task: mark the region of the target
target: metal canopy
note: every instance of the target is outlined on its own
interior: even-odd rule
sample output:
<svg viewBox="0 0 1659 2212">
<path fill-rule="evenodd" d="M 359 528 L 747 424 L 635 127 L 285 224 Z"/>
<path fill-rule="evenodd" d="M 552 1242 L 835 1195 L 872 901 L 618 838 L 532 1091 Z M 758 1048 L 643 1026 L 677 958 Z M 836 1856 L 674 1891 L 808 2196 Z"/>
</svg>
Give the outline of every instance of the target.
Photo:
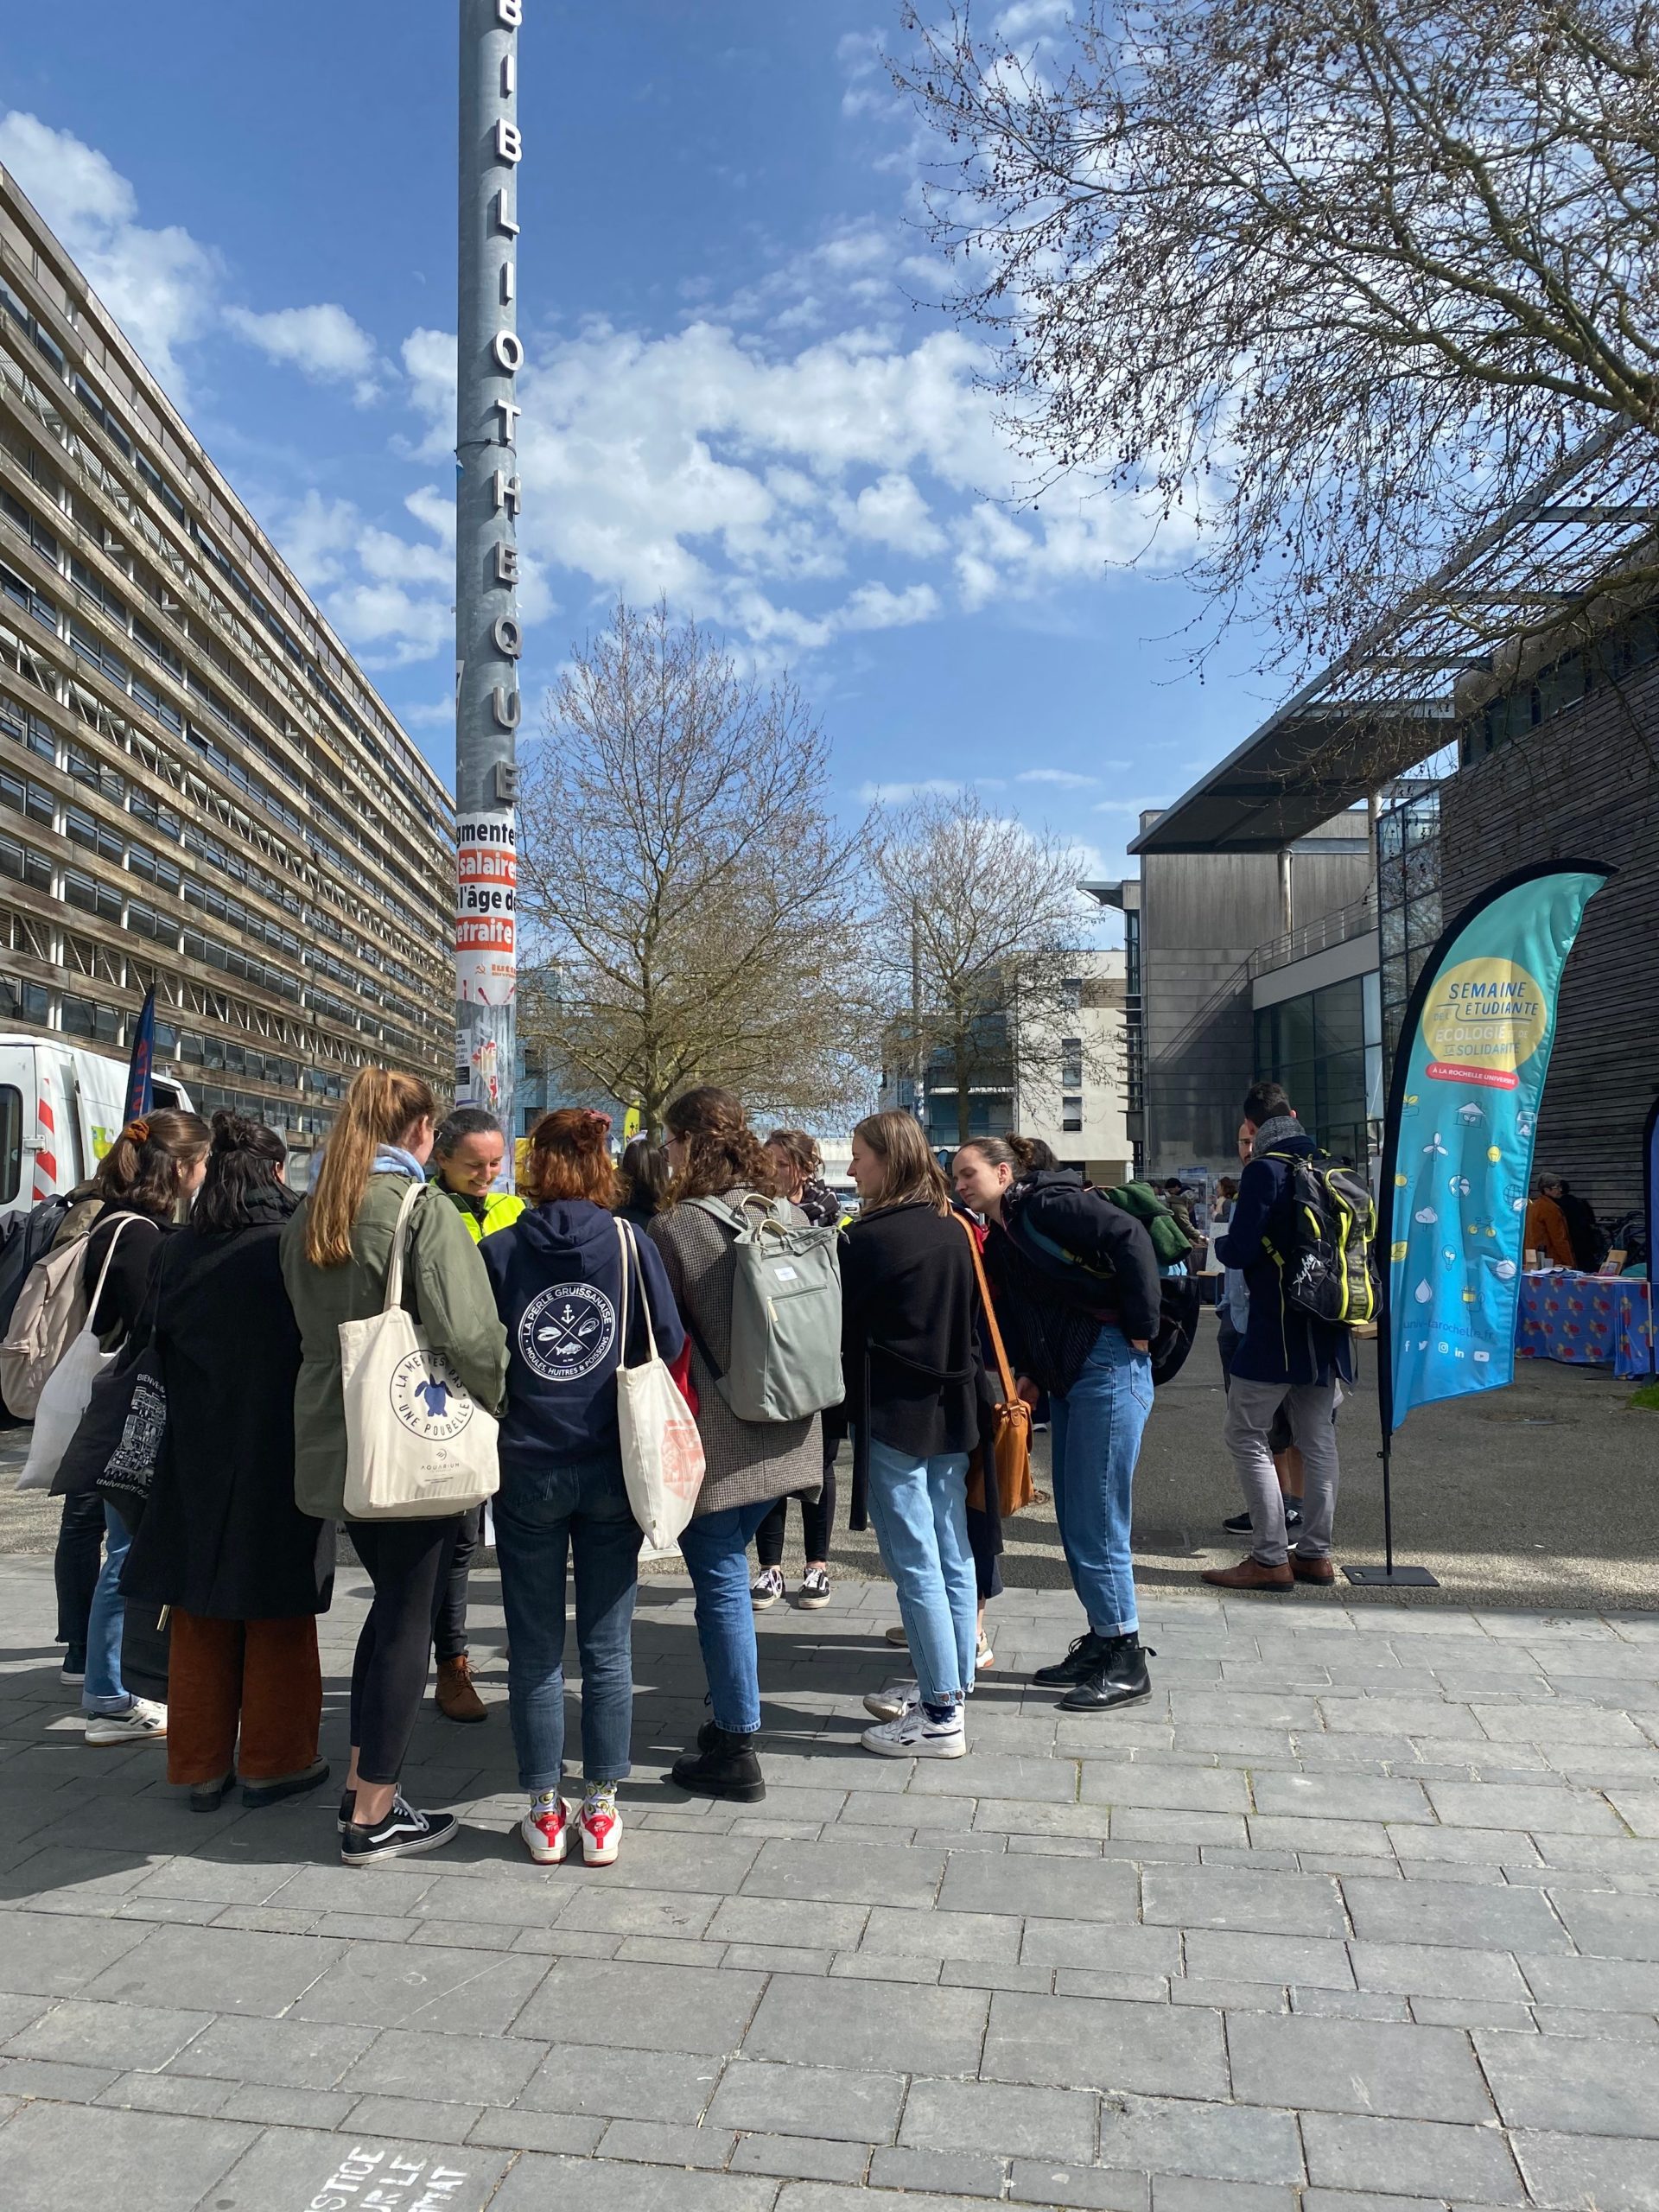
<svg viewBox="0 0 1659 2212">
<path fill-rule="evenodd" d="M 1639 553 L 1649 563 L 1655 534 L 1656 464 L 1652 443 L 1631 430 L 1611 429 L 1592 440 L 1460 549 L 1445 566 L 1261 724 L 1255 731 L 1128 844 L 1130 853 L 1275 853 L 1369 798 L 1443 748 L 1465 715 L 1453 695 L 1459 678 L 1484 670 L 1512 681 L 1518 633 L 1572 624 L 1575 610 L 1611 588 Z"/>
</svg>

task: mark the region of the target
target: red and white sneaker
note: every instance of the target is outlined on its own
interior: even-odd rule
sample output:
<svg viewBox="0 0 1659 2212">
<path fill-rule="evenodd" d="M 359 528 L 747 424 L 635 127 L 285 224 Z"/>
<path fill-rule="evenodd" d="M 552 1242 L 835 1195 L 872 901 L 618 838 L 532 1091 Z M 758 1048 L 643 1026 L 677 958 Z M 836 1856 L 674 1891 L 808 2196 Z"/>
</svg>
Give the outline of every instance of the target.
<svg viewBox="0 0 1659 2212">
<path fill-rule="evenodd" d="M 556 1796 L 550 1804 L 536 1800 L 520 1823 L 520 1834 L 533 1860 L 541 1865 L 559 1864 L 566 1858 L 569 1842 L 569 1823 L 566 1808 L 562 1797 Z"/>
<path fill-rule="evenodd" d="M 607 1866 L 618 1857 L 622 1825 L 615 1798 L 615 1785 L 590 1787 L 583 1800 L 578 1817 L 585 1866 Z"/>
</svg>

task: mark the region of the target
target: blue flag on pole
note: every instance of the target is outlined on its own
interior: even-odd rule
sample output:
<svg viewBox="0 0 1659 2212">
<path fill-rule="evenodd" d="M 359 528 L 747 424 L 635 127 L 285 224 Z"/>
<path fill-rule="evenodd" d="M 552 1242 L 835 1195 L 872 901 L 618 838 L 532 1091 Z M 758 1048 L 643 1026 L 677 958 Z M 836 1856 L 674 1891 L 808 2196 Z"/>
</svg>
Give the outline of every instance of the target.
<svg viewBox="0 0 1659 2212">
<path fill-rule="evenodd" d="M 1388 1120 L 1379 1212 L 1387 1226 L 1388 1305 L 1379 1380 L 1385 1439 L 1414 1406 L 1509 1384 L 1513 1377 L 1515 1334 L 1535 1126 L 1554 1039 L 1560 980 L 1588 901 L 1612 870 L 1571 860 L 1523 871 L 1498 882 L 1450 925 L 1426 963 L 1409 1001 L 1397 1049 Z"/>
<path fill-rule="evenodd" d="M 149 1113 L 152 1103 L 152 1080 L 155 1023 L 155 994 L 153 987 L 147 992 L 134 1035 L 125 1103 L 125 1120 L 129 1122 Z"/>
</svg>

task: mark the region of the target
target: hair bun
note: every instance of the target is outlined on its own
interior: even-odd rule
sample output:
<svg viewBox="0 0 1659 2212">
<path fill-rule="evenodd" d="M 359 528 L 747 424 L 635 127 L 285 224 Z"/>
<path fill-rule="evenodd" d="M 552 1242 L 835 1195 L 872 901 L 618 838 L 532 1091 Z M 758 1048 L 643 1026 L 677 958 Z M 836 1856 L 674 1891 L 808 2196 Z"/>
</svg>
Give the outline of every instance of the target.
<svg viewBox="0 0 1659 2212">
<path fill-rule="evenodd" d="M 150 1136 L 150 1127 L 148 1118 L 142 1116 L 137 1116 L 130 1121 L 121 1133 L 122 1137 L 137 1145 L 147 1144 Z"/>
</svg>

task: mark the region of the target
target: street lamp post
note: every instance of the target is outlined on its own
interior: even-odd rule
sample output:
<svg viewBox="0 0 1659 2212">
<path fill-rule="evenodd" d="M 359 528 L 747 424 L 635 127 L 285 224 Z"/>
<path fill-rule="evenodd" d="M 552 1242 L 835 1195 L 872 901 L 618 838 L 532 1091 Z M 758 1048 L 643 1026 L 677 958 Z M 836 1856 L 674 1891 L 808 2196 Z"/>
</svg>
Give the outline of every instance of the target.
<svg viewBox="0 0 1659 2212">
<path fill-rule="evenodd" d="M 509 1138 L 503 1170 L 510 1185 L 512 1167 L 516 968 L 516 734 L 520 718 L 518 522 L 522 501 L 517 452 L 516 380 L 524 353 L 517 329 L 518 209 L 518 41 L 524 0 L 460 0 L 458 376 L 456 526 L 456 1100 L 487 1108 L 500 1118 Z"/>
</svg>

